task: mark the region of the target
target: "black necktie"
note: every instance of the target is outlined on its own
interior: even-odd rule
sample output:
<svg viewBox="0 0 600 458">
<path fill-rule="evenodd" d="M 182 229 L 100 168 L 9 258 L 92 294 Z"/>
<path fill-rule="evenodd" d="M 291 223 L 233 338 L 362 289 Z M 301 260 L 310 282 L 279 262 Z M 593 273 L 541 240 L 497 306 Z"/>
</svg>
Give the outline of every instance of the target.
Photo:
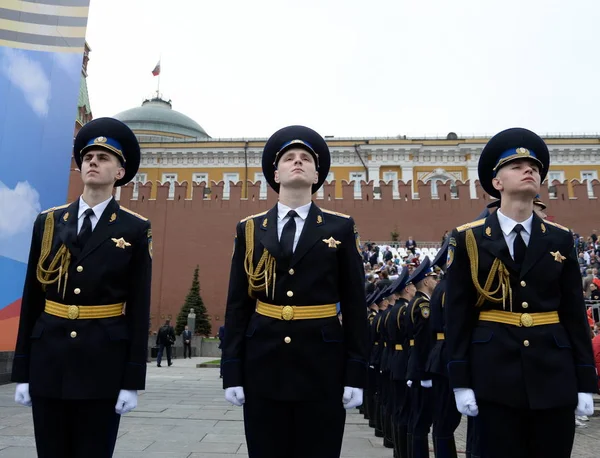
<svg viewBox="0 0 600 458">
<path fill-rule="evenodd" d="M 283 256 L 288 259 L 291 259 L 293 252 L 293 247 L 295 236 L 296 228 L 295 217 L 298 216 L 297 212 L 294 210 L 290 210 L 286 216 L 289 217 L 289 221 L 285 225 L 282 232 L 280 242 L 282 248 Z"/>
<path fill-rule="evenodd" d="M 84 211 L 85 217 L 81 229 L 78 236 L 78 244 L 79 248 L 83 248 L 89 239 L 92 233 L 91 215 L 94 213 L 92 209 L 89 208 Z"/>
<path fill-rule="evenodd" d="M 527 247 L 522 237 L 521 232 L 524 228 L 521 224 L 517 224 L 514 228 L 514 232 L 516 232 L 516 236 L 514 241 L 513 248 L 514 260 L 518 265 L 522 265 L 524 260 Z"/>
</svg>

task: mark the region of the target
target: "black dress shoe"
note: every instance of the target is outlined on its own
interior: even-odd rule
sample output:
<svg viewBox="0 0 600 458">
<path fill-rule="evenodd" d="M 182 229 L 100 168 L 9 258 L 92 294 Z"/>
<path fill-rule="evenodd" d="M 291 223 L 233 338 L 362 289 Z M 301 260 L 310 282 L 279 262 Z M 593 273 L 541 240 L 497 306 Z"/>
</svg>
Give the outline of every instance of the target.
<svg viewBox="0 0 600 458">
<path fill-rule="evenodd" d="M 159 364 L 157 364 L 157 367 L 163 367 Z"/>
<path fill-rule="evenodd" d="M 173 363 L 168 363 L 168 366 L 172 366 Z"/>
</svg>

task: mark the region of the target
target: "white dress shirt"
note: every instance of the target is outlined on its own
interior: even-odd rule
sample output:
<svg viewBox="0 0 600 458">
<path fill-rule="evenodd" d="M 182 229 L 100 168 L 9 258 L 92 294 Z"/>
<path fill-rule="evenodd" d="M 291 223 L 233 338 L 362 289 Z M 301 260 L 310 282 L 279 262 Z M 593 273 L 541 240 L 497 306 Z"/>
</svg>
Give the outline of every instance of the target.
<svg viewBox="0 0 600 458">
<path fill-rule="evenodd" d="M 517 222 L 503 214 L 500 209 L 497 210 L 498 216 L 498 220 L 511 256 L 514 261 L 514 255 L 513 251 L 514 247 L 514 243 L 516 236 L 516 232 L 513 231 L 514 227 L 518 224 L 522 225 L 524 229 L 521 231 L 521 235 L 527 247 L 528 246 L 531 234 L 532 227 L 533 213 L 531 215 L 528 219 L 520 223 Z"/>
<path fill-rule="evenodd" d="M 297 212 L 298 216 L 295 217 L 296 229 L 294 238 L 293 249 L 295 251 L 298 242 L 312 203 L 307 204 L 292 210 Z M 278 222 L 277 224 L 278 240 L 280 240 L 284 226 L 289 220 L 287 213 L 293 209 L 279 202 L 278 203 Z"/>
<path fill-rule="evenodd" d="M 108 199 L 98 204 L 93 208 L 88 205 L 83 199 L 81 195 L 79 201 L 78 222 L 78 226 L 77 233 L 79 233 L 82 227 L 85 216 L 85 212 L 88 208 L 92 208 L 94 214 L 90 215 L 90 219 L 92 227 L 92 231 L 94 230 L 97 224 L 108 204 L 111 200 L 112 196 Z"/>
</svg>

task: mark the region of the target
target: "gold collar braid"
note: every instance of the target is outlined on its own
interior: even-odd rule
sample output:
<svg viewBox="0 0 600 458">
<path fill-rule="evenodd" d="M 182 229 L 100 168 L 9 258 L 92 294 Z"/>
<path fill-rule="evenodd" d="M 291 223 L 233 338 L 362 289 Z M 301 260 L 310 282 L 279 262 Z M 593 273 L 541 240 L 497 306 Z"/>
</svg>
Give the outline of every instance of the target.
<svg viewBox="0 0 600 458">
<path fill-rule="evenodd" d="M 268 297 L 269 285 L 271 285 L 271 298 L 274 299 L 276 276 L 276 262 L 274 257 L 265 248 L 256 268 L 253 267 L 254 245 L 254 219 L 249 219 L 245 224 L 245 233 L 246 251 L 244 261 L 244 266 L 248 281 L 248 294 L 253 298 L 255 292 L 264 291 Z"/>
<path fill-rule="evenodd" d="M 64 300 L 68 278 L 68 271 L 71 258 L 71 254 L 67 247 L 63 244 L 61 245 L 47 269 L 46 270 L 43 266 L 51 251 L 54 232 L 54 212 L 50 211 L 46 216 L 42 240 L 40 256 L 36 270 L 36 276 L 38 281 L 42 284 L 44 289 L 48 285 L 58 282 L 58 287 L 59 293 L 61 288 L 61 279 L 64 273 L 63 299 Z"/>
<path fill-rule="evenodd" d="M 470 264 L 471 276 L 473 284 L 478 292 L 479 296 L 475 306 L 480 307 L 485 300 L 495 303 L 502 303 L 504 311 L 506 308 L 506 298 L 508 294 L 510 304 L 510 309 L 512 312 L 512 290 L 510 282 L 510 275 L 504 264 L 497 258 L 493 263 L 489 273 L 484 287 L 482 288 L 478 280 L 478 269 L 479 265 L 477 244 L 472 228 L 466 232 L 466 246 Z M 492 285 L 497 276 L 498 281 L 498 285 L 495 290 L 491 290 Z M 495 297 L 497 294 L 501 294 L 501 296 Z"/>
</svg>

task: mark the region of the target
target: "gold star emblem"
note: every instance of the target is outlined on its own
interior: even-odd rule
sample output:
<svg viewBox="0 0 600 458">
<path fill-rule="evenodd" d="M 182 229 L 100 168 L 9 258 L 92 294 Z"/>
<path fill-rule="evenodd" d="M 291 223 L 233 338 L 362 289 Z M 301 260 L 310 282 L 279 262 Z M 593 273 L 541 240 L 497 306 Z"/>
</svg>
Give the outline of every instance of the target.
<svg viewBox="0 0 600 458">
<path fill-rule="evenodd" d="M 262 225 L 265 229 L 267 227 L 268 221 L 266 217 L 263 221 Z"/>
<path fill-rule="evenodd" d="M 117 217 L 116 214 L 117 213 L 112 213 L 109 221 L 111 223 L 115 221 Z"/>
<path fill-rule="evenodd" d="M 66 212 L 63 217 L 63 220 L 66 222 L 68 220 L 69 216 L 69 212 Z"/>
<path fill-rule="evenodd" d="M 517 148 L 516 151 L 519 156 L 530 156 L 530 152 L 527 148 L 521 147 L 519 148 Z"/>
<path fill-rule="evenodd" d="M 331 248 L 337 248 L 337 245 L 341 244 L 341 242 L 336 240 L 332 237 L 328 238 L 330 239 L 323 239 L 323 242 L 328 244 L 328 247 Z"/>
<path fill-rule="evenodd" d="M 555 258 L 553 259 L 557 262 L 563 263 L 561 262 L 566 259 L 559 251 L 555 251 L 557 252 L 550 252 L 550 254 Z"/>
<path fill-rule="evenodd" d="M 101 137 L 97 137 L 94 141 L 95 144 L 102 144 L 107 142 L 107 138 L 103 136 L 99 136 Z"/>
<path fill-rule="evenodd" d="M 541 222 L 541 227 L 542 233 L 545 233 L 546 232 L 546 228 L 544 224 L 542 223 Z"/>
<path fill-rule="evenodd" d="M 491 227 L 486 227 L 485 232 L 485 233 L 489 238 L 491 235 Z"/>
<path fill-rule="evenodd" d="M 114 238 L 110 239 L 116 244 L 116 247 L 123 249 L 132 245 L 128 242 L 126 242 L 122 237 L 118 239 Z"/>
</svg>

